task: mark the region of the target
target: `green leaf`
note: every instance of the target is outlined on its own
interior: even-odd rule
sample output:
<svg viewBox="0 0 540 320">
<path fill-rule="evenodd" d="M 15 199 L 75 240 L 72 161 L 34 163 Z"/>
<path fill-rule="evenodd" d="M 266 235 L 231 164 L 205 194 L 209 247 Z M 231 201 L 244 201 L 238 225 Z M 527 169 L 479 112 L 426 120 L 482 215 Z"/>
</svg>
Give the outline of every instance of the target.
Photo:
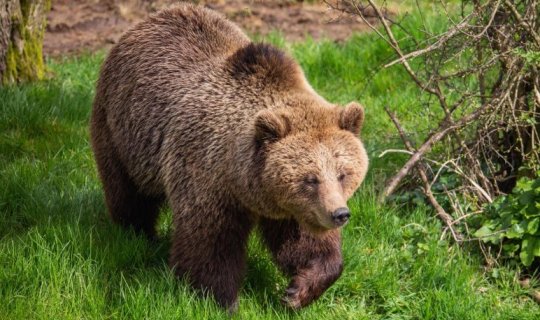
<svg viewBox="0 0 540 320">
<path fill-rule="evenodd" d="M 522 262 L 525 266 L 530 266 L 532 263 L 534 257 L 533 256 L 531 251 L 530 253 L 529 245 L 529 241 L 527 238 L 523 240 L 521 246 L 520 258 Z"/>
<path fill-rule="evenodd" d="M 491 225 L 484 225 L 474 233 L 474 236 L 478 238 L 483 238 L 493 233 L 493 231 L 490 226 Z"/>
<path fill-rule="evenodd" d="M 504 251 L 510 255 L 511 256 L 513 256 L 519 248 L 519 245 L 514 243 L 504 244 L 503 247 Z"/>
<path fill-rule="evenodd" d="M 540 202 L 536 201 L 533 205 L 532 203 L 527 206 L 525 211 L 524 214 L 526 218 L 536 217 L 540 216 Z"/>
<path fill-rule="evenodd" d="M 540 187 L 540 179 L 536 178 L 538 179 L 535 179 L 532 183 L 532 188 L 536 189 L 536 188 Z M 536 177 L 540 177 L 540 171 L 539 171 L 537 172 L 536 173 Z"/>
<path fill-rule="evenodd" d="M 529 240 L 529 248 L 532 255 L 536 257 L 540 257 L 540 237 L 531 237 Z"/>
<path fill-rule="evenodd" d="M 514 192 L 515 194 L 515 191 L 528 191 L 532 189 L 532 180 L 531 180 L 527 178 L 522 178 L 517 181 L 516 186 Z"/>
<path fill-rule="evenodd" d="M 511 228 L 506 232 L 506 237 L 511 238 L 509 239 L 517 238 L 521 238 L 525 231 L 521 223 L 517 224 L 513 224 Z"/>
<path fill-rule="evenodd" d="M 533 261 L 535 256 L 540 256 L 540 238 L 530 236 L 526 236 L 523 240 L 521 246 L 520 258 L 525 266 L 530 266 Z"/>
<path fill-rule="evenodd" d="M 418 242 L 417 247 L 420 249 L 424 251 L 429 251 L 429 246 L 427 244 L 423 243 L 419 243 Z"/>
<path fill-rule="evenodd" d="M 525 192 L 519 196 L 519 204 L 525 206 L 531 203 L 534 203 L 535 201 L 535 195 L 533 191 L 527 191 Z"/>
<path fill-rule="evenodd" d="M 529 221 L 527 225 L 527 232 L 532 235 L 534 235 L 538 229 L 540 222 L 540 218 L 537 217 Z"/>
</svg>

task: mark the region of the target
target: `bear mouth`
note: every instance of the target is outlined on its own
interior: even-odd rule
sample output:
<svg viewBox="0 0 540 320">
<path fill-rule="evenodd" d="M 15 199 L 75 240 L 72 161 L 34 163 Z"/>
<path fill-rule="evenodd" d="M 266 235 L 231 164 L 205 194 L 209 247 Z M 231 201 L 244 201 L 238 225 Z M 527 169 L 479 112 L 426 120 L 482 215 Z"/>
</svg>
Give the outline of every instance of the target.
<svg viewBox="0 0 540 320">
<path fill-rule="evenodd" d="M 311 221 L 307 219 L 306 219 L 301 222 L 301 224 L 307 230 L 311 233 L 316 234 L 323 234 L 328 231 L 341 227 L 337 225 L 332 222 L 327 224 L 322 223 L 317 219 L 313 219 L 316 221 Z"/>
</svg>

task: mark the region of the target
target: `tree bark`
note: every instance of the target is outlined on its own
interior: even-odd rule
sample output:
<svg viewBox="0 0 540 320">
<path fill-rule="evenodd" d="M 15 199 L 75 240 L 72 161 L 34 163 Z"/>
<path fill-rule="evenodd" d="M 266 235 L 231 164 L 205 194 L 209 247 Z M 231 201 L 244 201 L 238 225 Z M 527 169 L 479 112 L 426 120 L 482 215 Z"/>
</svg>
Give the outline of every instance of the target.
<svg viewBox="0 0 540 320">
<path fill-rule="evenodd" d="M 45 75 L 45 66 L 43 61 L 42 48 L 43 37 L 46 24 L 46 15 L 51 5 L 51 0 L 0 0 L 0 84 L 6 84 L 23 82 L 43 79 Z"/>
</svg>

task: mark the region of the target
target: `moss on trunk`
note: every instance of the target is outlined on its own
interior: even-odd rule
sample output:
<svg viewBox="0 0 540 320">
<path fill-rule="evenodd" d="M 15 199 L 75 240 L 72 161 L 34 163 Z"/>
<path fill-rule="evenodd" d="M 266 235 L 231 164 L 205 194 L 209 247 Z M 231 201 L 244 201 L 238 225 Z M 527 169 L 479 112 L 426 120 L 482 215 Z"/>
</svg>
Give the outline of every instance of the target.
<svg viewBox="0 0 540 320">
<path fill-rule="evenodd" d="M 10 19 L 6 24 L 10 27 L 4 32 L 9 32 L 9 36 L 4 56 L 0 62 L 4 67 L 0 69 L 2 71 L 1 78 L 3 84 L 13 83 L 37 80 L 43 79 L 45 75 L 45 66 L 43 60 L 42 45 L 46 22 L 46 15 L 51 5 L 51 0 L 18 0 L 12 2 L 7 14 L 4 18 Z"/>
</svg>

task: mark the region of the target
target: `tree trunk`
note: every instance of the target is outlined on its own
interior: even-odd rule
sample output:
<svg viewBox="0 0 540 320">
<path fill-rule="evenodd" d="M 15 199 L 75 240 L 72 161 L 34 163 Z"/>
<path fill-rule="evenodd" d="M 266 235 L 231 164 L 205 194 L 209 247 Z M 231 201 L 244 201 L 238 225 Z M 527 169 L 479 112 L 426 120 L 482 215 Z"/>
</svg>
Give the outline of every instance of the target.
<svg viewBox="0 0 540 320">
<path fill-rule="evenodd" d="M 42 44 L 46 21 L 46 15 L 51 5 L 51 0 L 0 0 L 0 84 L 6 84 L 36 80 L 43 79 L 45 72 L 45 67 L 42 54 Z"/>
</svg>

